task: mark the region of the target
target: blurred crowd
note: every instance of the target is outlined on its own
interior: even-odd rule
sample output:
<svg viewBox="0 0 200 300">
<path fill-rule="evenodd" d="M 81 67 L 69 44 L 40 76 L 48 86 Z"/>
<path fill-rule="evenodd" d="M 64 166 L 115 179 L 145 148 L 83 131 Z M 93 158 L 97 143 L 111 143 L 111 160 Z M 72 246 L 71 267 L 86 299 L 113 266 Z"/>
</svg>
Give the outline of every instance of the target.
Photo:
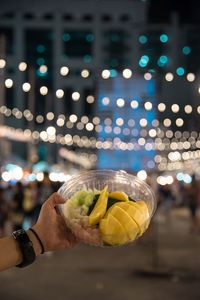
<svg viewBox="0 0 200 300">
<path fill-rule="evenodd" d="M 30 182 L 29 184 L 23 185 L 20 181 L 14 184 L 0 187 L 0 236 L 9 234 L 14 230 L 22 228 L 27 229 L 34 224 L 39 214 L 40 209 L 44 201 L 54 192 L 58 190 L 60 184 L 52 183 L 49 178 L 49 174 L 45 172 L 43 182 Z M 200 233 L 200 221 L 198 217 L 198 208 L 200 208 L 200 186 L 198 181 L 193 176 L 191 184 L 186 184 L 177 180 L 174 181 L 173 184 L 159 185 L 154 186 L 149 182 L 148 182 L 154 190 L 158 203 L 158 207 L 157 212 L 164 217 L 164 221 L 169 221 L 172 210 L 176 208 L 187 208 L 190 216 L 190 228 L 191 232 Z"/>
<path fill-rule="evenodd" d="M 48 173 L 44 173 L 44 177 L 43 181 L 39 182 L 35 181 L 25 185 L 20 181 L 15 184 L 9 184 L 6 186 L 1 186 L 0 189 L 0 236 L 3 236 L 21 228 L 27 229 L 36 222 L 39 213 L 42 205 L 45 200 L 54 192 L 58 190 L 59 185 L 55 184 L 50 181 Z"/>
</svg>

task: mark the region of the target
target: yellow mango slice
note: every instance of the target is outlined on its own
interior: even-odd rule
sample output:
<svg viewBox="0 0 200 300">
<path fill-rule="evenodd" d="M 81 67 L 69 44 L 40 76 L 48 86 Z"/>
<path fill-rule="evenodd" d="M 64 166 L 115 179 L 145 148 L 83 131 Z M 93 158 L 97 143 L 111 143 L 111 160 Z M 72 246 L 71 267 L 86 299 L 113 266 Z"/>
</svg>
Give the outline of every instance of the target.
<svg viewBox="0 0 200 300">
<path fill-rule="evenodd" d="M 108 214 L 109 213 L 119 221 L 125 230 L 129 238 L 129 240 L 133 240 L 136 238 L 140 231 L 140 229 L 137 224 L 130 216 L 125 210 L 120 207 L 116 205 L 113 205 L 110 209 L 110 213 L 108 210 Z"/>
<path fill-rule="evenodd" d="M 120 245 L 125 243 L 129 241 L 129 239 L 125 230 L 117 219 L 110 214 L 105 218 L 101 219 L 100 223 L 99 224 L 99 229 L 101 233 L 102 239 L 104 242 L 110 245 Z"/>
<path fill-rule="evenodd" d="M 134 205 L 136 203 L 131 201 L 130 201 L 128 202 L 124 202 L 116 203 L 116 205 L 117 205 L 126 211 L 129 215 L 137 224 L 139 228 L 139 235 L 141 236 L 144 232 L 147 229 L 149 220 L 149 216 L 146 216 L 148 215 L 142 213 L 138 208 L 138 207 Z"/>
<path fill-rule="evenodd" d="M 145 202 L 146 201 L 140 200 L 139 201 L 133 202 L 130 201 L 130 204 L 135 207 L 138 208 L 143 215 L 146 220 L 147 220 L 146 223 L 146 227 L 145 231 L 149 225 L 150 221 L 150 216 L 148 208 Z"/>
<path fill-rule="evenodd" d="M 107 205 L 108 199 L 108 186 L 105 186 L 105 187 L 101 192 L 99 197 L 92 211 L 89 216 L 89 218 L 88 220 L 90 225 L 95 225 L 99 223 L 99 222 L 104 216 L 106 212 Z"/>
<path fill-rule="evenodd" d="M 121 201 L 129 201 L 128 195 L 125 193 L 121 191 L 113 191 L 115 192 L 110 192 L 109 195 L 110 198 L 114 198 Z"/>
</svg>

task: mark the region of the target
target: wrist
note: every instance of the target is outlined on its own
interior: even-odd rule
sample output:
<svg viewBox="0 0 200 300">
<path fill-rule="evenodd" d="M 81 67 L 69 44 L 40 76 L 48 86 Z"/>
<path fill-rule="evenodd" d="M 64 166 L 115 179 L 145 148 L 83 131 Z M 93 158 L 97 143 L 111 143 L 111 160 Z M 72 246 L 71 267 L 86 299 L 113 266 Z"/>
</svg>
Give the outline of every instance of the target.
<svg viewBox="0 0 200 300">
<path fill-rule="evenodd" d="M 28 229 L 27 234 L 32 242 L 33 244 L 34 251 L 36 256 L 40 255 L 42 251 L 40 244 L 38 240 L 34 234 L 29 230 Z"/>
</svg>

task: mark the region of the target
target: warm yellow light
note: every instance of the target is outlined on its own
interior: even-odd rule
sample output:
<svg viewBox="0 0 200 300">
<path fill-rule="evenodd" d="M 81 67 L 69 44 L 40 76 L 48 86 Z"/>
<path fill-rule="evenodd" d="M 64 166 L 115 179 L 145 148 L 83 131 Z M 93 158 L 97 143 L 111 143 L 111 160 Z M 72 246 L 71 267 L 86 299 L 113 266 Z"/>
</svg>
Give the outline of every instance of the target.
<svg viewBox="0 0 200 300">
<path fill-rule="evenodd" d="M 56 92 L 56 97 L 60 99 L 61 97 L 62 99 L 64 95 L 64 91 L 62 89 L 58 89 Z"/>
<path fill-rule="evenodd" d="M 42 86 L 41 88 L 40 86 L 40 94 L 43 95 L 47 95 L 48 91 L 48 88 L 46 86 Z"/>
<path fill-rule="evenodd" d="M 78 101 L 80 98 L 80 93 L 78 92 L 73 92 L 72 94 L 72 98 L 74 101 Z"/>
</svg>

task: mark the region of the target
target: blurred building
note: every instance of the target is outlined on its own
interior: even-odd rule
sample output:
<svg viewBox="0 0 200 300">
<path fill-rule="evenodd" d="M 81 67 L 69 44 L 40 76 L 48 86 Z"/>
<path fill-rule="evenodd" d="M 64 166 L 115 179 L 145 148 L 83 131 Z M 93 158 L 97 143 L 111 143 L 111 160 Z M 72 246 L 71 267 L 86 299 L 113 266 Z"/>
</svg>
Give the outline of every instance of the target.
<svg viewBox="0 0 200 300">
<path fill-rule="evenodd" d="M 53 161 L 58 159 L 54 153 L 58 147 L 56 143 L 70 146 L 72 150 L 84 146 L 88 150 L 95 151 L 95 138 L 99 137 L 98 121 L 95 117 L 100 116 L 99 106 L 102 101 L 101 93 L 108 81 L 127 80 L 135 74 L 142 76 L 148 73 L 155 81 L 156 86 L 153 113 L 167 131 L 171 126 L 172 131 L 199 128 L 198 113 L 191 119 L 189 114 L 184 112 L 184 107 L 189 103 L 195 106 L 198 98 L 198 89 L 193 77 L 198 75 L 199 65 L 197 64 L 200 38 L 196 26 L 185 25 L 180 27 L 177 16 L 173 15 L 169 24 L 147 24 L 148 1 L 114 0 L 104 0 L 94 1 L 90 0 L 60 1 L 13 1 L 9 0 L 1 7 L 0 18 L 0 58 L 6 59 L 6 67 L 1 60 L 1 78 L 0 89 L 1 123 L 26 130 L 27 137 L 34 137 L 33 147 L 22 147 L 16 143 L 14 150 L 25 157 L 39 157 Z M 51 143 L 41 144 L 37 153 L 34 145 L 40 137 L 43 141 L 47 140 L 45 129 L 56 124 L 57 140 L 54 129 L 50 128 L 49 132 L 52 136 Z M 184 115 L 184 123 L 180 127 L 175 121 L 179 114 L 174 115 L 171 106 L 179 102 L 181 106 L 179 113 Z M 166 104 L 165 113 L 158 109 L 156 104 L 162 103 Z M 170 126 L 163 124 L 167 116 L 171 121 Z M 141 105 L 150 99 L 147 94 Z M 133 70 L 130 77 L 125 70 Z M 50 148 L 46 158 L 46 147 Z M 10 110 L 5 111 L 4 105 Z M 149 80 L 149 75 L 143 80 Z M 85 140 L 80 139 L 84 136 Z"/>
</svg>

